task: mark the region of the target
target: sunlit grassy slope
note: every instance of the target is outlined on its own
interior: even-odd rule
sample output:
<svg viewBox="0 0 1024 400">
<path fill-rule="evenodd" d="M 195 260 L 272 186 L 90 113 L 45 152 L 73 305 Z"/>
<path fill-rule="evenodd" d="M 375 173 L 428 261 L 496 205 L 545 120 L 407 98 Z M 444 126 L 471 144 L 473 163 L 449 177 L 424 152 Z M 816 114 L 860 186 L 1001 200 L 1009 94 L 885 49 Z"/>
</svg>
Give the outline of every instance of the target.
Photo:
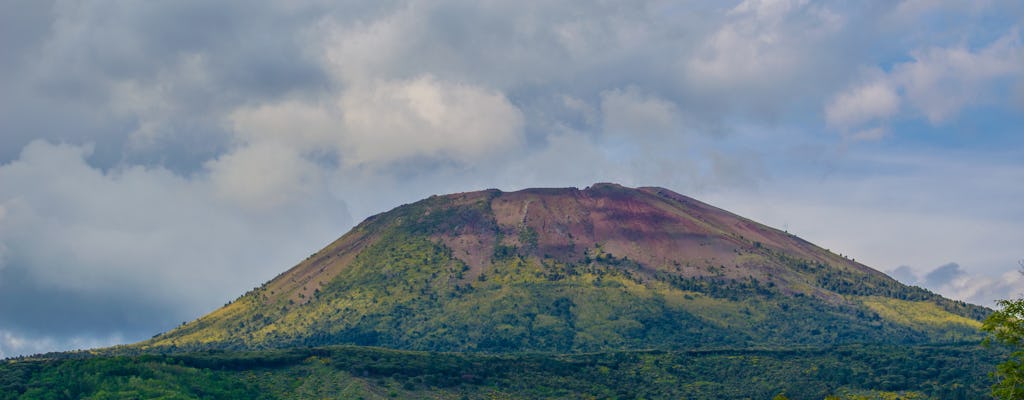
<svg viewBox="0 0 1024 400">
<path fill-rule="evenodd" d="M 853 343 L 925 343 L 977 339 L 977 322 L 988 310 L 944 298 L 919 288 L 905 286 L 878 272 L 781 232 L 659 188 L 633 189 L 604 184 L 586 190 L 564 189 L 507 193 L 488 191 L 433 197 L 371 218 L 337 241 L 284 274 L 213 313 L 139 345 L 143 349 L 249 349 L 352 344 L 419 350 L 505 352 L 535 351 L 564 353 L 634 349 L 676 349 Z"/>
<path fill-rule="evenodd" d="M 928 327 L 956 325 L 958 324 L 976 330 L 981 328 L 981 323 L 976 320 L 953 314 L 943 309 L 934 303 L 921 301 L 910 301 L 878 296 L 862 297 L 862 302 L 870 309 L 883 318 L 905 326 L 914 327 L 918 329 L 928 329 Z"/>
</svg>

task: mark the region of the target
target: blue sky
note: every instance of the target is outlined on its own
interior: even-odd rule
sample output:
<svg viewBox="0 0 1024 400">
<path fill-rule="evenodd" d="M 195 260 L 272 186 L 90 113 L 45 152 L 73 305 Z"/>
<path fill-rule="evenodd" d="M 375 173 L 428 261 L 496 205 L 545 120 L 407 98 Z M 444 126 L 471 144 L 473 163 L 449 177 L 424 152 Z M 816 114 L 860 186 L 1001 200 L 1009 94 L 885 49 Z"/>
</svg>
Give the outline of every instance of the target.
<svg viewBox="0 0 1024 400">
<path fill-rule="evenodd" d="M 982 305 L 1024 293 L 1024 278 L 1018 272 L 1024 240 L 1024 5 L 1017 1 L 809 1 L 799 0 L 583 2 L 355 1 L 12 1 L 0 3 L 0 190 L 0 357 L 137 341 L 208 312 L 293 265 L 372 214 L 434 194 L 490 188 L 586 186 L 601 181 L 666 187 L 796 234 L 915 285 Z"/>
</svg>

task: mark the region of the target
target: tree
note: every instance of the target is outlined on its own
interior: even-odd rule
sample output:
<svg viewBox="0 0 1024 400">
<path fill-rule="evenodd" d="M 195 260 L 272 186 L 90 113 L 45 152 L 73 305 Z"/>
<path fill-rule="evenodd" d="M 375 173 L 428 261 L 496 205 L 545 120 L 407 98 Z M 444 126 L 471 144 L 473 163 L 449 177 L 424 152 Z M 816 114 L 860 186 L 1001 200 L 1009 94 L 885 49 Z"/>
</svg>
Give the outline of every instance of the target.
<svg viewBox="0 0 1024 400">
<path fill-rule="evenodd" d="M 1013 300 L 1000 300 L 996 302 L 1001 308 L 989 316 L 983 323 L 982 330 L 991 334 L 985 340 L 985 344 L 989 345 L 994 341 L 1007 346 L 1011 351 L 1008 359 L 998 365 L 994 374 L 997 381 L 993 388 L 993 395 L 1002 399 L 1024 399 L 1024 298 Z M 1024 259 L 1019 262 L 1024 274 Z"/>
</svg>

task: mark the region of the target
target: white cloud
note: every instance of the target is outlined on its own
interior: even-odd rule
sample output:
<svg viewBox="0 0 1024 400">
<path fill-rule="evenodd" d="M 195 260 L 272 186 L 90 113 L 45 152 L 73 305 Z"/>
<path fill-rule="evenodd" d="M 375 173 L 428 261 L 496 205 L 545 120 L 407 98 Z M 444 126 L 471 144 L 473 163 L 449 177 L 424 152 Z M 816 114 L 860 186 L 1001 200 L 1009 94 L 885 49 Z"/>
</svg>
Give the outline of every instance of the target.
<svg viewBox="0 0 1024 400">
<path fill-rule="evenodd" d="M 1002 299 L 1016 299 L 1024 295 L 1024 278 L 1019 271 L 1011 270 L 997 276 L 988 276 L 977 274 L 969 274 L 964 272 L 953 279 L 932 289 L 949 297 L 989 307 L 996 307 L 995 301 Z"/>
<path fill-rule="evenodd" d="M 699 46 L 695 55 L 686 61 L 686 70 L 693 85 L 715 89 L 743 87 L 764 88 L 787 86 L 814 63 L 813 54 L 809 50 L 817 47 L 816 43 L 841 30 L 844 24 L 842 17 L 823 6 L 811 5 L 805 0 L 745 0 L 727 12 L 727 19 Z"/>
<path fill-rule="evenodd" d="M 228 117 L 237 142 L 241 145 L 263 143 L 292 148 L 304 154 L 320 150 L 332 151 L 336 148 L 343 129 L 341 112 L 334 99 L 325 100 L 323 105 L 294 99 L 288 99 L 264 105 L 240 107 L 232 111 Z"/>
<path fill-rule="evenodd" d="M 460 83 L 439 81 L 427 75 L 413 80 L 384 82 L 368 86 L 359 86 L 345 92 L 338 103 L 342 111 L 345 130 L 341 155 L 346 164 L 354 165 L 386 163 L 417 156 L 448 159 L 466 163 L 479 161 L 494 154 L 518 149 L 522 141 L 523 117 L 520 111 L 499 92 Z"/>
<path fill-rule="evenodd" d="M 920 113 L 933 125 L 944 123 L 954 118 L 965 108 L 990 102 L 1013 102 L 1012 93 L 1004 93 L 1003 86 L 1024 80 L 1024 52 L 1018 31 L 1013 30 L 980 49 L 973 50 L 965 46 L 933 47 L 912 51 L 910 55 L 914 60 L 895 64 L 889 72 L 874 77 L 869 83 L 852 87 L 834 96 L 825 106 L 826 123 L 846 133 L 855 132 L 851 137 L 876 138 L 884 134 L 886 121 L 905 109 Z M 901 107 L 901 103 L 907 103 L 908 107 Z M 880 74 L 872 70 L 871 75 Z"/>
<path fill-rule="evenodd" d="M 1020 270 L 992 271 L 996 273 L 974 273 L 956 263 L 949 263 L 921 273 L 908 266 L 902 266 L 888 273 L 906 284 L 922 286 L 949 298 L 960 300 L 988 307 L 996 307 L 996 300 L 1021 298 L 1024 294 L 1024 276 Z"/>
<path fill-rule="evenodd" d="M 1014 30 L 979 50 L 973 51 L 963 46 L 945 48 L 935 47 L 912 52 L 913 61 L 899 64 L 893 68 L 893 78 L 905 91 L 908 102 L 922 112 L 932 124 L 944 122 L 954 117 L 965 107 L 982 102 L 995 100 L 997 95 L 993 91 L 1002 78 L 1019 79 L 1024 77 L 1024 52 L 1018 31 Z"/>
<path fill-rule="evenodd" d="M 444 82 L 430 76 L 422 76 L 412 80 L 376 81 L 351 87 L 338 94 L 335 99 L 321 104 L 310 104 L 292 101 L 236 110 L 231 117 L 236 133 L 241 141 L 251 143 L 269 142 L 279 146 L 289 146 L 301 152 L 329 151 L 338 157 L 346 167 L 384 167 L 392 163 L 422 158 L 473 164 L 496 154 L 518 150 L 522 143 L 524 116 L 501 92 L 456 82 Z"/>
<path fill-rule="evenodd" d="M 884 82 L 874 82 L 853 89 L 837 96 L 826 106 L 826 121 L 833 126 L 854 126 L 876 120 L 890 118 L 898 112 L 900 104 L 900 99 L 896 91 Z"/>
<path fill-rule="evenodd" d="M 359 21 L 349 24 L 340 23 L 332 19 L 325 19 L 316 26 L 311 34 L 321 37 L 325 60 L 328 64 L 335 79 L 342 82 L 363 82 L 389 75 L 395 69 L 404 66 L 397 58 L 412 52 L 420 35 L 424 34 L 423 18 L 416 18 L 425 12 L 424 8 L 429 8 L 429 3 L 412 3 L 399 8 L 394 12 L 382 17 L 368 21 Z"/>
<path fill-rule="evenodd" d="M 680 128 L 680 115 L 677 107 L 673 102 L 653 96 L 643 94 L 636 86 L 627 88 L 605 91 L 601 93 L 601 113 L 604 119 L 603 126 L 605 132 L 610 134 L 630 136 L 637 135 L 653 135 L 658 136 L 677 132 Z"/>
<path fill-rule="evenodd" d="M 269 142 L 260 142 L 255 144 L 244 146 L 207 163 L 206 167 L 209 171 L 211 183 L 219 197 L 253 211 L 266 211 L 299 201 L 304 198 L 315 196 L 324 189 L 319 167 L 289 147 L 275 145 Z"/>
</svg>

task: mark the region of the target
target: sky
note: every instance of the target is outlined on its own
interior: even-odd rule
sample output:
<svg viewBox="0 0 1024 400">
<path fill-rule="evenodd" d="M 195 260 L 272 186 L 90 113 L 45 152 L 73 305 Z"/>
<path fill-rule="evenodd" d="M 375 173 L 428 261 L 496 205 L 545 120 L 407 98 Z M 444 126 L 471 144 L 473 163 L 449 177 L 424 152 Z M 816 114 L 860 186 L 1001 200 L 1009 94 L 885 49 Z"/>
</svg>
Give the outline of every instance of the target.
<svg viewBox="0 0 1024 400">
<path fill-rule="evenodd" d="M 0 357 L 135 342 L 207 313 L 301 261 L 368 216 L 432 195 L 489 188 L 584 187 L 599 182 L 665 187 L 797 235 L 912 284 L 980 305 L 1024 294 L 1024 156 L 1024 3 L 1014 0 L 809 1 L 805 0 L 682 1 L 232 1 L 0 0 Z"/>
</svg>

